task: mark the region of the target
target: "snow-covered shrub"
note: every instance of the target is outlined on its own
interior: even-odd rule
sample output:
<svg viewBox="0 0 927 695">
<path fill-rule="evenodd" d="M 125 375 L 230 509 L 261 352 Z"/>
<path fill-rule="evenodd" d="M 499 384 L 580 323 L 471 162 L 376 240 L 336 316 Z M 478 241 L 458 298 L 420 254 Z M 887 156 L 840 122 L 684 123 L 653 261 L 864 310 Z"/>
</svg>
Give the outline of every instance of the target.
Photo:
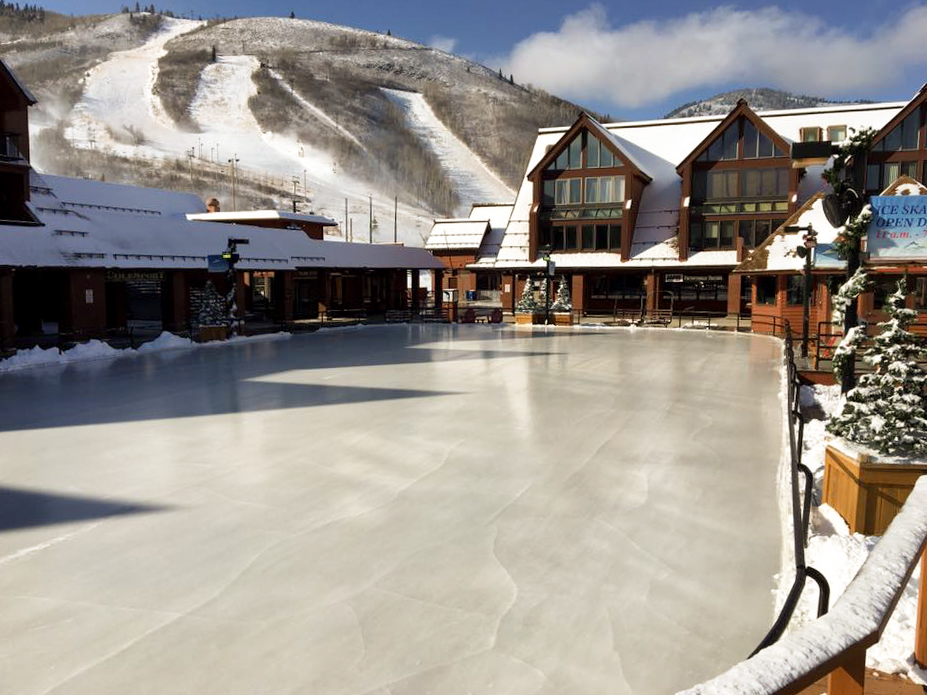
<svg viewBox="0 0 927 695">
<path fill-rule="evenodd" d="M 522 293 L 519 300 L 516 305 L 516 311 L 520 313 L 531 313 L 539 309 L 538 304 L 534 297 L 534 279 L 528 278 L 525 283 Z"/>
<path fill-rule="evenodd" d="M 556 312 L 570 312 L 574 309 L 569 288 L 565 276 L 561 275 L 558 287 L 555 301 L 551 306 L 551 311 Z"/>
</svg>

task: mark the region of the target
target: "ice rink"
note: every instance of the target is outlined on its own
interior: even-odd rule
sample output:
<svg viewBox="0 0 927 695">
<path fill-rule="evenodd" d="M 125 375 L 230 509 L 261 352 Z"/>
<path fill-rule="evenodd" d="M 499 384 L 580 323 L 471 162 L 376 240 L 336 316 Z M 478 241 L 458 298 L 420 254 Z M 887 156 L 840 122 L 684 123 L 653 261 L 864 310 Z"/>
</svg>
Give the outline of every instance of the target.
<svg viewBox="0 0 927 695">
<path fill-rule="evenodd" d="M 482 325 L 420 326 L 379 327 L 0 373 L 0 693 L 165 694 L 455 695 L 474 694 L 665 695 L 705 679 L 746 657 L 770 626 L 781 542 L 775 482 L 782 436 L 779 396 L 781 344 L 768 338 L 666 330 L 526 331 Z"/>
</svg>

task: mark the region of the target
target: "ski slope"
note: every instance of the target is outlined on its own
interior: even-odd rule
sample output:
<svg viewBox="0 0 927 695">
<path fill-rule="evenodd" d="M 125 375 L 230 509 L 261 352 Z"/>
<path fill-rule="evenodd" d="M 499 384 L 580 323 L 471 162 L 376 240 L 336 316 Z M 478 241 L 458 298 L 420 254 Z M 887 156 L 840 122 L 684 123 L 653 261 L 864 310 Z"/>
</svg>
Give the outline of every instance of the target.
<svg viewBox="0 0 927 695">
<path fill-rule="evenodd" d="M 263 131 L 249 108 L 248 100 L 258 92 L 252 77 L 261 64 L 255 55 L 222 56 L 203 70 L 191 108 L 191 117 L 202 132 L 192 133 L 179 128 L 166 113 L 153 89 L 158 75 L 158 59 L 165 54 L 167 42 L 201 26 L 199 21 L 164 18 L 161 29 L 140 47 L 116 53 L 87 73 L 83 97 L 72 112 L 67 137 L 79 147 L 102 149 L 123 156 L 153 159 L 194 157 L 191 166 L 227 167 L 235 159 L 240 177 L 262 180 L 268 176 L 297 181 L 298 192 L 310 199 L 313 212 L 332 217 L 341 224 L 344 237 L 352 227 L 354 240 L 367 240 L 372 234 L 372 241 L 393 241 L 394 191 L 377 191 L 372 185 L 344 174 L 329 153 L 299 141 L 293 134 Z M 439 121 L 421 95 L 386 90 L 392 99 L 402 106 L 415 133 L 431 146 L 451 179 L 459 188 L 463 214 L 473 202 L 513 200 L 514 194 L 476 156 Z M 421 247 L 436 214 L 422 206 L 402 204 L 398 205 L 398 241 Z M 271 74 L 311 117 L 362 147 L 356 137 L 329 115 L 294 90 L 278 73 Z M 213 191 L 195 191 L 206 198 Z M 344 225 L 347 200 L 349 225 Z M 370 216 L 370 199 L 373 203 L 373 221 Z"/>
<path fill-rule="evenodd" d="M 421 94 L 384 88 L 383 92 L 404 110 L 413 131 L 423 141 L 428 144 L 457 188 L 462 207 L 461 213 L 466 214 L 473 203 L 511 202 L 515 197 L 515 192 L 507 186 L 455 134 L 450 131 L 436 115 Z"/>
</svg>

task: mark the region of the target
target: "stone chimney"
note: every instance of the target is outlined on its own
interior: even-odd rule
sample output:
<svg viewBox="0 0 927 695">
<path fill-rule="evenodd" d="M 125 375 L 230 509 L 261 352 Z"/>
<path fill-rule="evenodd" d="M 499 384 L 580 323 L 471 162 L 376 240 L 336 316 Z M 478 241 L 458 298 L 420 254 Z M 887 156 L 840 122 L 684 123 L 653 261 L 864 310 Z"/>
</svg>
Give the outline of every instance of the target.
<svg viewBox="0 0 927 695">
<path fill-rule="evenodd" d="M 218 199 L 214 197 L 207 200 L 207 208 L 209 213 L 216 213 L 220 212 L 220 204 Z"/>
</svg>

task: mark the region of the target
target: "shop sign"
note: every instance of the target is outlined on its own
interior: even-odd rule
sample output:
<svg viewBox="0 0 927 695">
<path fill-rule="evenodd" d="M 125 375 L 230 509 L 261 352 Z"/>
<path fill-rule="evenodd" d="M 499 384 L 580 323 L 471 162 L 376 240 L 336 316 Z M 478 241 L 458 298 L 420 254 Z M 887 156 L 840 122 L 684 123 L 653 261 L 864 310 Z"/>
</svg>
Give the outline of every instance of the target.
<svg viewBox="0 0 927 695">
<path fill-rule="evenodd" d="M 682 283 L 684 280 L 684 276 L 681 274 L 667 274 L 665 277 L 665 283 Z"/>
<path fill-rule="evenodd" d="M 161 282 L 164 278 L 164 273 L 159 271 L 135 271 L 113 270 L 107 270 L 105 280 L 108 282 L 123 282 L 150 281 Z"/>
<path fill-rule="evenodd" d="M 208 266 L 208 273 L 225 273 L 229 271 L 229 264 L 227 260 L 223 258 L 221 254 L 207 256 Z"/>
<path fill-rule="evenodd" d="M 927 196 L 873 196 L 870 201 L 872 216 L 867 233 L 867 249 L 871 260 L 910 260 L 927 258 Z"/>
</svg>

